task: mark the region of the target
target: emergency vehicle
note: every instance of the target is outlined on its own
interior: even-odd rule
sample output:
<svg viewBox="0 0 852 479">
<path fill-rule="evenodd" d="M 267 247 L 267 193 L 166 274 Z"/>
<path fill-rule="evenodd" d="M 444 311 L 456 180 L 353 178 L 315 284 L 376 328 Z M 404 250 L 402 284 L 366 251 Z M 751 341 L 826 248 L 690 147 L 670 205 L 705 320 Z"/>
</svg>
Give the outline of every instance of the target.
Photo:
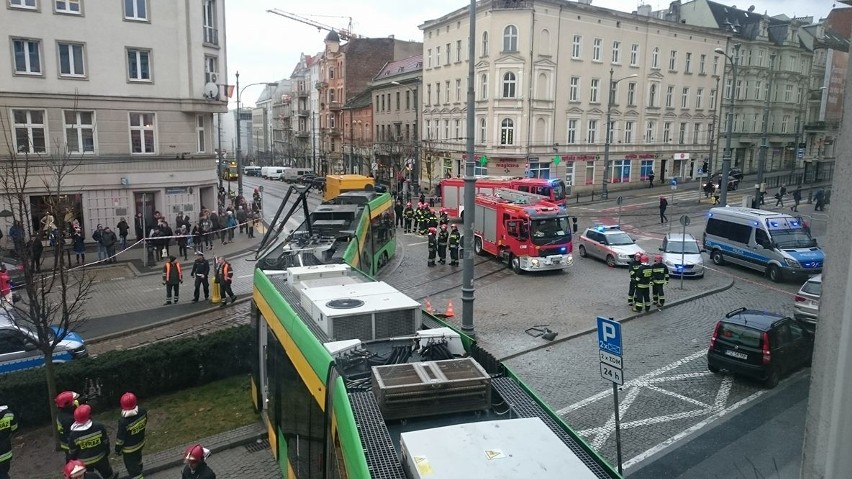
<svg viewBox="0 0 852 479">
<path fill-rule="evenodd" d="M 573 265 L 572 246 L 572 233 L 577 231 L 576 218 L 569 218 L 565 206 L 551 202 L 544 196 L 507 189 L 498 188 L 491 194 L 480 194 L 476 196 L 474 223 L 474 251 L 479 255 L 490 254 L 509 264 L 516 273 L 527 271 L 563 270 Z"/>
<path fill-rule="evenodd" d="M 527 178 L 492 176 L 481 176 L 476 179 L 476 194 L 493 195 L 497 189 L 507 189 L 544 196 L 553 203 L 567 206 L 566 199 L 566 188 L 564 182 L 559 179 Z M 463 209 L 464 195 L 464 178 L 449 178 L 441 181 L 440 185 L 441 191 L 441 205 L 452 216 L 460 216 Z"/>
</svg>

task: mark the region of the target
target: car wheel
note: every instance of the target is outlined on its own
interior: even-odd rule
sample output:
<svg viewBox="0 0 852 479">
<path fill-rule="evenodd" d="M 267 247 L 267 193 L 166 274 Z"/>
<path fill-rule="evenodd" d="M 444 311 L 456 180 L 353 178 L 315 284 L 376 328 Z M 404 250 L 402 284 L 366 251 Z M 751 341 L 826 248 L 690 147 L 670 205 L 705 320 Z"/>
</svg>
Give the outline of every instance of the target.
<svg viewBox="0 0 852 479">
<path fill-rule="evenodd" d="M 482 256 L 484 255 L 484 252 L 482 243 L 482 239 L 478 237 L 474 237 L 474 251 L 477 255 Z"/>
<path fill-rule="evenodd" d="M 519 258 L 511 254 L 510 259 L 510 264 L 513 271 L 517 274 L 521 274 L 524 272 L 523 271 L 520 266 L 520 262 Z"/>
<path fill-rule="evenodd" d="M 769 279 L 774 282 L 781 282 L 782 278 L 782 274 L 780 268 L 774 265 L 770 265 L 767 269 L 766 273 Z"/>
<path fill-rule="evenodd" d="M 579 245 L 578 250 L 580 256 L 585 258 L 586 256 L 587 258 L 587 253 L 585 248 L 583 245 Z"/>
<path fill-rule="evenodd" d="M 711 373 L 718 374 L 720 371 L 721 370 L 717 367 L 713 365 L 708 362 L 708 366 L 707 364 L 708 369 Z"/>
<path fill-rule="evenodd" d="M 780 381 L 780 374 L 776 367 L 772 367 L 769 372 L 767 377 L 764 381 L 764 386 L 769 389 L 776 387 Z"/>
<path fill-rule="evenodd" d="M 719 250 L 714 250 L 711 255 L 712 262 L 716 265 L 724 265 L 725 261 L 721 251 Z"/>
<path fill-rule="evenodd" d="M 614 267 L 615 265 L 615 260 L 613 256 L 611 255 L 607 255 L 606 260 L 607 265 L 610 267 Z"/>
</svg>

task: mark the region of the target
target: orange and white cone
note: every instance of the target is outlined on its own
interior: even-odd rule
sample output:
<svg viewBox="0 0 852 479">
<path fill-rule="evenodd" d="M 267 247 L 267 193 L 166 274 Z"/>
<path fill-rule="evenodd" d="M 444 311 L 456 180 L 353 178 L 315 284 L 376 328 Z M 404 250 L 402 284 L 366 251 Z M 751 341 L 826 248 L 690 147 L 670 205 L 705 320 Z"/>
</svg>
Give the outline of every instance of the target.
<svg viewBox="0 0 852 479">
<path fill-rule="evenodd" d="M 454 309 L 453 304 L 451 299 L 450 301 L 449 299 L 447 308 L 445 313 L 444 316 L 448 318 L 453 317 L 454 317 Z"/>
<path fill-rule="evenodd" d="M 434 311 L 431 304 L 431 301 L 427 298 L 425 302 L 425 304 L 424 308 L 427 313 L 431 315 L 432 313 L 433 315 Z"/>
</svg>

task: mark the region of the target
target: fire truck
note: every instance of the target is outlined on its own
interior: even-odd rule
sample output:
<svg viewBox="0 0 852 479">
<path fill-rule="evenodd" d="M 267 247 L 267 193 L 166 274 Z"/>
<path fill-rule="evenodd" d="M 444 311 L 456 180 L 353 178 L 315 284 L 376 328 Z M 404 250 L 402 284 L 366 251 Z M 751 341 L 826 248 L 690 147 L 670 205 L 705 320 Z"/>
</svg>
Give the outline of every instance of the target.
<svg viewBox="0 0 852 479">
<path fill-rule="evenodd" d="M 573 265 L 572 233 L 577 231 L 577 218 L 569 218 L 566 208 L 562 205 L 551 202 L 544 196 L 507 189 L 498 188 L 491 194 L 480 194 L 476 196 L 474 223 L 474 251 L 479 255 L 490 254 L 509 264 L 516 273 L 528 271 L 563 270 Z"/>
<path fill-rule="evenodd" d="M 553 203 L 567 205 L 566 194 L 566 187 L 563 181 L 559 179 L 527 178 L 488 176 L 481 176 L 476 178 L 476 194 L 493 195 L 497 189 L 506 189 L 524 192 L 544 196 Z M 441 181 L 440 185 L 441 191 L 441 206 L 452 216 L 460 216 L 463 209 L 464 187 L 464 178 L 449 178 Z"/>
</svg>

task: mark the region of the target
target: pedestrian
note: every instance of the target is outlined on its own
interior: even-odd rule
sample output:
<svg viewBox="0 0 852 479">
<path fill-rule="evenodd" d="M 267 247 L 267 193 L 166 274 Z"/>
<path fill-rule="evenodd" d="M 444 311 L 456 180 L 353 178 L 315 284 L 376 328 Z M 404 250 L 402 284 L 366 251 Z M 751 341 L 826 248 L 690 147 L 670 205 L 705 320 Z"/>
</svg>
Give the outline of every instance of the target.
<svg viewBox="0 0 852 479">
<path fill-rule="evenodd" d="M 246 211 L 241 204 L 236 211 L 236 220 L 239 226 L 239 230 L 240 234 L 247 230 L 247 215 Z"/>
<path fill-rule="evenodd" d="M 69 436 L 74 420 L 74 412 L 79 405 L 79 401 L 80 395 L 73 391 L 67 390 L 58 394 L 55 399 L 55 404 L 57 408 L 57 413 L 56 426 L 59 438 L 60 448 L 64 451 L 66 462 L 71 459 L 70 455 Z"/>
<path fill-rule="evenodd" d="M 658 254 L 654 258 L 654 264 L 651 265 L 652 275 L 652 285 L 653 295 L 652 299 L 654 304 L 661 310 L 665 303 L 664 286 L 668 283 L 670 278 L 667 266 L 664 264 L 662 255 Z"/>
<path fill-rule="evenodd" d="M 127 238 L 129 230 L 129 226 L 124 217 L 121 217 L 120 220 L 116 226 L 119 232 L 118 236 L 119 238 L 119 244 L 122 250 L 127 249 Z"/>
<path fill-rule="evenodd" d="M 170 255 L 169 249 L 171 240 L 171 238 L 174 234 L 173 230 L 164 219 L 159 226 L 160 250 L 161 248 L 160 254 L 163 259 L 168 258 Z"/>
<path fill-rule="evenodd" d="M 181 479 L 216 479 L 216 475 L 206 463 L 206 460 L 211 452 L 200 444 L 196 444 L 188 447 L 184 454 L 184 460 L 185 466 L 182 471 Z"/>
<path fill-rule="evenodd" d="M 401 198 L 397 198 L 394 206 L 395 216 L 395 226 L 400 227 L 400 228 L 404 227 L 404 213 L 405 207 Z"/>
<path fill-rule="evenodd" d="M 404 233 L 410 233 L 412 230 L 412 224 L 414 220 L 414 210 L 410 201 L 407 202 L 402 214 L 404 221 Z"/>
<path fill-rule="evenodd" d="M 428 227 L 427 242 L 428 258 L 427 262 L 427 266 L 431 267 L 435 266 L 435 259 L 438 245 L 437 243 L 436 228 L 430 227 L 429 229 Z"/>
<path fill-rule="evenodd" d="M 632 308 L 635 302 L 636 288 L 638 277 L 638 270 L 641 265 L 641 253 L 636 253 L 632 259 L 628 267 L 629 269 L 629 277 L 630 279 L 628 293 L 628 306 Z"/>
<path fill-rule="evenodd" d="M 193 238 L 193 242 L 194 248 L 196 252 L 200 251 L 203 252 L 204 248 L 204 236 L 199 225 L 197 223 L 193 228 L 191 234 Z"/>
<path fill-rule="evenodd" d="M 65 465 L 63 469 L 65 479 L 102 479 L 99 474 L 87 471 L 86 466 L 81 460 L 70 460 Z"/>
<path fill-rule="evenodd" d="M 101 242 L 104 246 L 105 250 L 105 259 L 107 263 L 114 263 L 117 261 L 115 251 L 115 246 L 119 240 L 116 235 L 109 227 L 105 227 L 102 234 L 101 238 Z"/>
<path fill-rule="evenodd" d="M 636 290 L 634 301 L 634 312 L 650 311 L 651 303 L 650 291 L 652 280 L 652 270 L 649 263 L 649 257 L 643 253 L 640 260 L 641 264 L 637 270 L 636 276 L 637 278 Z"/>
<path fill-rule="evenodd" d="M 236 297 L 232 290 L 233 269 L 229 263 L 221 256 L 217 259 L 216 275 L 216 279 L 220 287 L 221 307 L 225 307 L 227 303 L 227 298 L 230 297 L 232 305 L 235 301 Z"/>
<path fill-rule="evenodd" d="M 801 190 L 801 186 L 797 185 L 796 189 L 793 191 L 792 196 L 794 203 L 792 207 L 791 205 L 791 211 L 797 212 L 798 211 L 798 207 L 801 201 L 802 197 Z"/>
<path fill-rule="evenodd" d="M 703 189 L 705 194 L 705 198 L 709 198 L 714 192 L 716 188 L 713 182 L 708 180 L 709 181 L 705 184 Z"/>
<path fill-rule="evenodd" d="M 188 260 L 187 253 L 187 246 L 188 236 L 185 225 L 181 225 L 177 232 L 178 236 L 176 240 L 179 250 L 178 255 L 183 257 L 185 261 Z"/>
<path fill-rule="evenodd" d="M 256 226 L 258 219 L 258 213 L 253 210 L 247 212 L 247 228 L 248 238 L 255 238 L 255 232 Z"/>
<path fill-rule="evenodd" d="M 659 204 L 660 224 L 668 222 L 668 219 L 665 213 L 668 205 L 668 202 L 665 196 L 660 196 L 659 200 Z"/>
<path fill-rule="evenodd" d="M 145 230 L 143 223 L 142 212 L 136 214 L 134 220 L 134 226 L 136 238 L 136 242 L 142 240 L 144 236 Z"/>
<path fill-rule="evenodd" d="M 191 302 L 195 303 L 199 301 L 199 297 L 200 289 L 203 287 L 205 301 L 209 299 L 209 278 L 208 280 L 210 269 L 209 263 L 205 258 L 203 252 L 199 251 L 196 254 L 196 258 L 191 271 L 191 277 L 195 278 L 193 298 Z"/>
<path fill-rule="evenodd" d="M 18 428 L 18 421 L 16 416 L 7 404 L 5 399 L 0 398 L 0 479 L 10 479 L 9 473 L 13 454 L 12 445 L 12 435 Z"/>
<path fill-rule="evenodd" d="M 213 249 L 213 224 L 209 214 L 201 219 L 199 226 L 199 228 L 203 236 L 204 246 L 208 249 Z M 201 250 L 202 248 L 198 248 Z"/>
<path fill-rule="evenodd" d="M 225 237 L 223 234 L 223 245 L 229 242 L 233 242 L 235 233 L 238 223 L 233 211 L 229 211 L 227 215 L 227 221 L 226 225 L 227 229 L 227 241 L 228 242 L 224 241 Z"/>
<path fill-rule="evenodd" d="M 96 230 L 93 234 L 92 238 L 95 242 L 97 247 L 97 258 L 98 262 L 103 261 L 106 257 L 106 249 L 101 241 L 104 229 L 102 225 L 98 223 Z"/>
<path fill-rule="evenodd" d="M 449 234 L 449 238 L 448 245 L 451 259 L 450 264 L 452 266 L 459 266 L 459 252 L 461 236 L 459 232 L 456 224 L 451 225 L 451 231 Z"/>
<path fill-rule="evenodd" d="M 449 234 L 447 230 L 447 224 L 440 224 L 440 230 L 437 236 L 437 251 L 439 259 L 440 264 L 446 264 L 446 260 L 447 248 L 449 240 Z"/>
<path fill-rule="evenodd" d="M 142 479 L 143 473 L 142 453 L 145 443 L 145 432 L 148 418 L 146 410 L 138 405 L 137 397 L 132 392 L 126 392 L 121 396 L 120 401 L 121 412 L 116 431 L 115 453 L 122 455 L 125 466 L 130 479 Z"/>
<path fill-rule="evenodd" d="M 649 181 L 649 188 L 653 188 L 654 185 L 653 184 L 655 177 L 653 170 L 649 172 L 647 176 Z"/>
<path fill-rule="evenodd" d="M 92 407 L 87 404 L 82 404 L 74 410 L 74 419 L 69 436 L 70 456 L 74 459 L 80 460 L 88 470 L 96 470 L 103 479 L 114 479 L 116 476 L 109 462 L 110 444 L 108 432 L 102 423 L 91 420 Z"/>
<path fill-rule="evenodd" d="M 813 196 L 814 202 L 814 211 L 824 211 L 824 207 L 825 193 L 823 189 L 819 189 Z"/>
<path fill-rule="evenodd" d="M 72 248 L 74 251 L 76 259 L 76 265 L 85 265 L 85 238 L 81 228 L 75 228 L 72 234 Z"/>
<path fill-rule="evenodd" d="M 783 199 L 786 193 L 786 187 L 782 185 L 779 189 L 777 193 L 775 195 L 776 202 L 775 207 L 779 206 L 783 207 Z"/>
<path fill-rule="evenodd" d="M 25 241 L 24 230 L 22 226 L 20 221 L 15 220 L 11 226 L 8 231 L 9 238 L 12 240 L 14 252 L 16 257 L 21 258 L 23 249 L 25 246 Z"/>
<path fill-rule="evenodd" d="M 41 267 L 43 251 L 44 247 L 41 238 L 40 233 L 30 238 L 31 258 L 31 271 L 41 272 Z"/>
<path fill-rule="evenodd" d="M 168 256 L 168 262 L 164 265 L 162 282 L 166 287 L 166 300 L 164 305 L 168 305 L 172 304 L 172 297 L 174 297 L 174 304 L 177 304 L 179 300 L 179 294 L 180 284 L 182 284 L 182 272 L 180 263 L 176 261 L 178 259 L 174 256 Z"/>
<path fill-rule="evenodd" d="M 10 276 L 5 265 L 5 264 L 0 263 L 0 299 L 5 302 L 11 304 L 13 303 L 12 288 L 12 284 Z"/>
</svg>

